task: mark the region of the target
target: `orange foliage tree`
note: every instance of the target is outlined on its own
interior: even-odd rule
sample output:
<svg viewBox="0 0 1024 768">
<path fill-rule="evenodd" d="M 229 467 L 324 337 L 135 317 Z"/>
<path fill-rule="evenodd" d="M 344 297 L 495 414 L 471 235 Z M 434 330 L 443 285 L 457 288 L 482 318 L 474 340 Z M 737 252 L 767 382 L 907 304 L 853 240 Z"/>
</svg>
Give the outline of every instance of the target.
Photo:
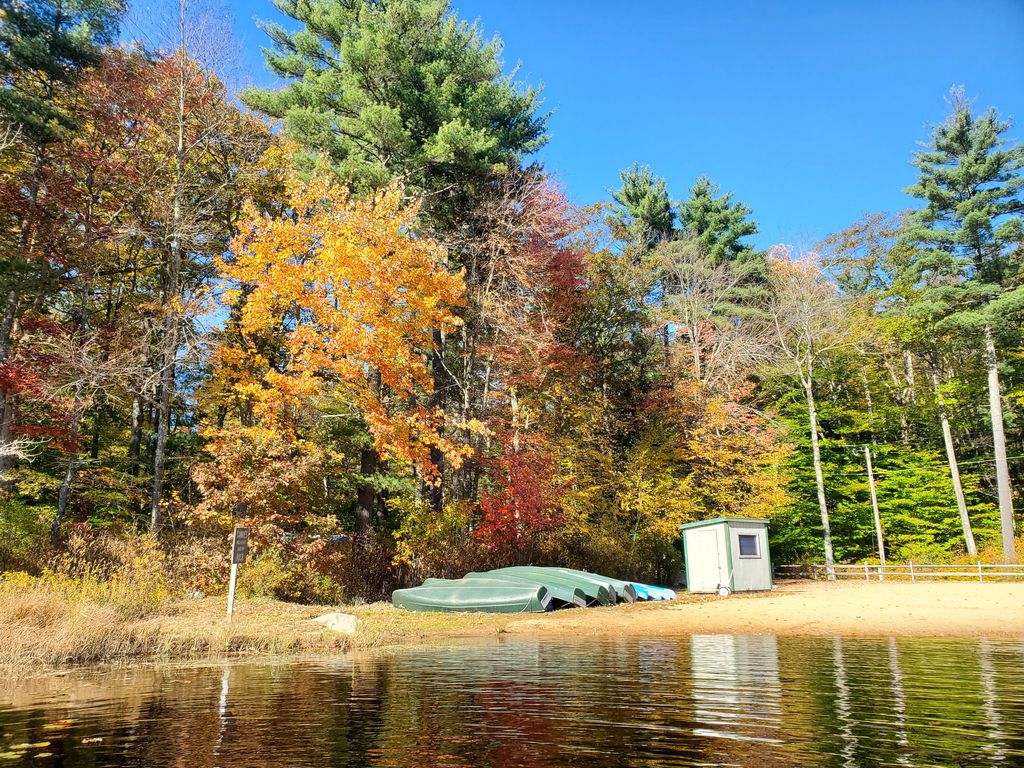
<svg viewBox="0 0 1024 768">
<path fill-rule="evenodd" d="M 469 448 L 441 436 L 442 414 L 422 404 L 433 385 L 429 365 L 434 329 L 453 330 L 460 322 L 451 309 L 463 300 L 463 277 L 445 270 L 445 251 L 437 242 L 416 232 L 419 201 L 405 199 L 402 187 L 393 184 L 365 198 L 354 198 L 345 187 L 320 177 L 307 182 L 290 175 L 285 180 L 285 213 L 262 213 L 252 201 L 245 205 L 231 255 L 220 262 L 220 269 L 233 286 L 224 293 L 237 321 L 236 347 L 218 350 L 214 358 L 235 369 L 248 367 L 250 376 L 229 375 L 238 400 L 248 403 L 247 414 L 233 431 L 271 430 L 280 439 L 324 462 L 333 457 L 303 437 L 328 407 L 358 417 L 365 424 L 381 457 L 433 481 L 437 476 L 429 454 L 433 446 L 455 463 L 467 454 Z M 208 464 L 196 477 L 208 500 L 199 508 L 200 516 L 223 514 L 224 498 L 215 490 L 232 482 Z M 249 511 L 264 517 L 301 509 L 303 493 L 263 495 L 280 501 L 274 511 L 256 503 Z M 221 429 L 207 431 L 211 450 L 237 451 L 238 443 Z M 225 472 L 246 472 L 246 462 L 217 462 Z M 268 338 L 274 339 L 272 355 L 253 352 Z M 283 462 L 295 459 L 293 450 L 278 450 Z M 263 466 L 259 475 L 272 482 L 274 471 Z M 294 480 L 294 473 L 281 472 L 279 477 Z M 258 366 L 246 365 L 256 354 Z"/>
</svg>

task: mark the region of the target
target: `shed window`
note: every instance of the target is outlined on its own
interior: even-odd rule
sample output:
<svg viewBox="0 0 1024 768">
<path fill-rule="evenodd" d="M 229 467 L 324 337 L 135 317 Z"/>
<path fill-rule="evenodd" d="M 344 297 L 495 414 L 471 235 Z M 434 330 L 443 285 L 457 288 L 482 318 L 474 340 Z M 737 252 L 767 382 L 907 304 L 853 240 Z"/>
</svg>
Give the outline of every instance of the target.
<svg viewBox="0 0 1024 768">
<path fill-rule="evenodd" d="M 758 543 L 758 536 L 751 534 L 738 534 L 739 551 L 740 557 L 748 557 L 755 558 L 760 557 Z"/>
</svg>

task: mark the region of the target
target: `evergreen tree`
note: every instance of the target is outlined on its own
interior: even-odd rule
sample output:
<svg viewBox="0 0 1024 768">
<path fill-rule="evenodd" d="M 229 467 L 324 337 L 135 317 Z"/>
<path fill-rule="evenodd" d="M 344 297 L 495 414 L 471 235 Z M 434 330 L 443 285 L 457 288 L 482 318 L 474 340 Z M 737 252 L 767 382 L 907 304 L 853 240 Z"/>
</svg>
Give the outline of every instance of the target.
<svg viewBox="0 0 1024 768">
<path fill-rule="evenodd" d="M 616 206 L 610 217 L 610 222 L 616 235 L 637 249 L 640 257 L 659 243 L 670 240 L 674 234 L 675 214 L 667 192 L 666 183 L 663 178 L 654 176 L 650 168 L 636 164 L 620 173 L 622 187 L 611 194 Z"/>
<path fill-rule="evenodd" d="M 1009 336 L 1014 325 L 1003 322 L 1024 310 L 1024 287 L 1020 283 L 1020 256 L 1024 235 L 1022 187 L 1024 183 L 1024 145 L 1009 146 L 1003 136 L 1010 126 L 993 108 L 977 117 L 961 88 L 952 92 L 952 114 L 934 130 L 929 147 L 915 155 L 914 162 L 921 176 L 906 192 L 925 201 L 925 206 L 910 217 L 909 237 L 918 247 L 905 270 L 904 280 L 918 289 L 911 311 L 933 322 L 938 331 L 983 338 L 989 373 L 989 399 L 1004 552 L 1007 561 L 1015 561 L 1013 510 L 996 350 L 998 335 Z"/>
<path fill-rule="evenodd" d="M 680 207 L 679 216 L 682 229 L 696 239 L 705 248 L 712 263 L 716 265 L 726 262 L 747 262 L 761 257 L 745 239 L 757 233 L 758 229 L 757 223 L 749 219 L 751 208 L 740 202 L 733 202 L 731 193 L 720 195 L 720 188 L 702 175 L 689 191 L 689 196 Z"/>
<path fill-rule="evenodd" d="M 48 143 L 74 127 L 75 120 L 53 103 L 58 88 L 75 83 L 85 67 L 99 63 L 101 46 L 113 42 L 117 33 L 117 23 L 125 8 L 122 0 L 70 0 L 17 2 L 4 0 L 0 4 L 0 76 L 4 85 L 0 92 L 0 117 L 34 144 Z"/>
<path fill-rule="evenodd" d="M 757 313 L 755 306 L 767 298 L 767 271 L 763 252 L 757 251 L 746 239 L 758 232 L 757 223 L 749 218 L 751 211 L 748 206 L 732 199 L 732 193 L 720 194 L 720 188 L 702 175 L 690 190 L 689 196 L 680 206 L 679 215 L 682 232 L 704 252 L 710 268 L 727 267 L 735 279 L 717 312 L 720 316 L 736 318 Z"/>
<path fill-rule="evenodd" d="M 286 137 L 327 158 L 340 177 L 362 188 L 376 188 L 399 176 L 415 191 L 423 192 L 436 234 L 445 236 L 460 210 L 468 209 L 474 187 L 509 169 L 546 143 L 546 115 L 539 114 L 540 89 L 522 87 L 502 72 L 501 43 L 497 37 L 485 42 L 478 26 L 458 19 L 451 11 L 448 0 L 399 0 L 383 3 L 366 0 L 274 0 L 280 11 L 303 25 L 294 33 L 275 23 L 263 24 L 274 46 L 264 51 L 270 71 L 289 82 L 283 89 L 247 89 L 241 99 L 252 108 L 281 120 Z M 298 160 L 310 166 L 317 159 L 311 153 Z"/>
</svg>

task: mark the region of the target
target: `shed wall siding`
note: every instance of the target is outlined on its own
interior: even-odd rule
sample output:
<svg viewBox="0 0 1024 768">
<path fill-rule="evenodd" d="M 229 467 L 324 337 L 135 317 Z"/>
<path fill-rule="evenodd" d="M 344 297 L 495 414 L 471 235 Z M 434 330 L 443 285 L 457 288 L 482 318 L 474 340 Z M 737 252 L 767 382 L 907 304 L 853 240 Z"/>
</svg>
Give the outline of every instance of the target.
<svg viewBox="0 0 1024 768">
<path fill-rule="evenodd" d="M 728 527 L 729 545 L 731 549 L 733 570 L 733 591 L 751 591 L 770 590 L 772 586 L 770 561 L 766 525 L 759 523 L 731 522 Z M 739 534 L 757 536 L 759 557 L 753 558 L 740 556 Z"/>
</svg>

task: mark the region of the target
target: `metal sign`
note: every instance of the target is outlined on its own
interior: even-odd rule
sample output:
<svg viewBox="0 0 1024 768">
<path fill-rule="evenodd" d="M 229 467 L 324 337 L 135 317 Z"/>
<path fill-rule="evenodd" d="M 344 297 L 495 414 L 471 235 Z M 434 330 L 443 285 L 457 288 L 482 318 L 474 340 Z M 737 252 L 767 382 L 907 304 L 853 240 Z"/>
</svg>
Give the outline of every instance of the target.
<svg viewBox="0 0 1024 768">
<path fill-rule="evenodd" d="M 247 554 L 247 549 L 249 529 L 242 527 L 235 527 L 232 539 L 231 568 L 230 574 L 227 611 L 229 621 L 233 613 L 234 601 L 235 595 L 238 565 L 245 562 Z"/>
<path fill-rule="evenodd" d="M 247 555 L 249 528 L 237 527 L 234 529 L 231 564 L 240 564 L 245 562 Z"/>
</svg>

